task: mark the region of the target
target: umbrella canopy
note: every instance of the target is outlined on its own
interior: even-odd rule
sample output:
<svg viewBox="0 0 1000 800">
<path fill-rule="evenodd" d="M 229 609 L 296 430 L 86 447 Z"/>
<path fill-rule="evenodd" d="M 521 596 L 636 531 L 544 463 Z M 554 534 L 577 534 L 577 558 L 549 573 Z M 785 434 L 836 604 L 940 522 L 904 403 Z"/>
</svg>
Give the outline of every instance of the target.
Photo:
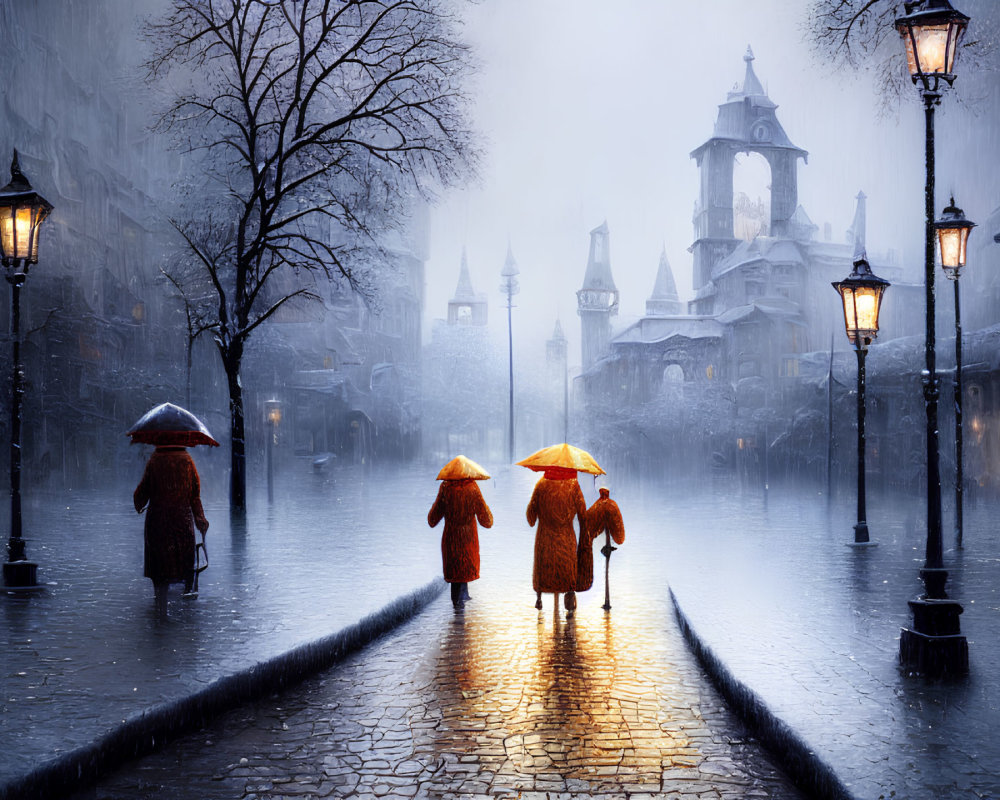
<svg viewBox="0 0 1000 800">
<path fill-rule="evenodd" d="M 132 438 L 132 443 L 152 444 L 158 446 L 179 446 L 188 447 L 199 445 L 219 446 L 218 442 L 212 437 L 207 428 L 199 419 L 185 409 L 170 403 L 164 403 L 152 409 L 139 419 L 127 434 Z"/>
<path fill-rule="evenodd" d="M 541 471 L 550 470 L 554 468 L 572 470 L 598 475 L 606 473 L 588 452 L 566 443 L 562 443 L 544 448 L 516 463 L 535 471 Z"/>
<path fill-rule="evenodd" d="M 460 480 L 465 479 L 482 480 L 486 480 L 491 477 L 482 466 L 463 455 L 458 455 L 444 466 L 440 471 L 436 480 Z"/>
</svg>

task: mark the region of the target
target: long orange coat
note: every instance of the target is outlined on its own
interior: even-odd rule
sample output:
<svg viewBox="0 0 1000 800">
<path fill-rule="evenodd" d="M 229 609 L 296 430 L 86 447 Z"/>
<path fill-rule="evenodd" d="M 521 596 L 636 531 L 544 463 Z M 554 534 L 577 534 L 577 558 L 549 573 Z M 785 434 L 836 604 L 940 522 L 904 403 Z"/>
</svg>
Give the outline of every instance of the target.
<svg viewBox="0 0 1000 800">
<path fill-rule="evenodd" d="M 534 526 L 538 522 L 534 547 L 533 584 L 534 592 L 559 593 L 574 591 L 576 586 L 577 558 L 577 541 L 573 524 L 574 518 L 578 518 L 581 532 L 585 533 L 585 520 L 586 506 L 584 497 L 574 472 L 572 477 L 565 479 L 554 479 L 542 477 L 536 484 L 526 512 L 528 524 Z"/>
<path fill-rule="evenodd" d="M 479 579 L 480 559 L 477 521 L 485 528 L 490 528 L 493 523 L 492 513 L 487 505 L 475 480 L 442 480 L 437 497 L 428 514 L 428 523 L 433 529 L 443 517 L 445 521 L 441 544 L 444 579 L 450 583 L 465 583 Z"/>
<path fill-rule="evenodd" d="M 586 536 L 581 536 L 578 551 L 577 591 L 585 591 L 591 588 L 593 581 L 593 541 L 603 533 L 607 532 L 616 544 L 621 545 L 625 539 L 624 525 L 620 510 L 616 502 L 610 499 L 608 488 L 600 488 L 600 498 L 586 511 Z"/>
<path fill-rule="evenodd" d="M 141 481 L 134 493 L 134 506 L 140 514 L 148 502 L 144 530 L 144 575 L 152 579 L 154 583 L 182 581 L 189 577 L 195 565 L 195 548 L 194 527 L 203 532 L 209 527 L 200 498 L 200 480 L 193 460 L 184 447 L 158 447 L 147 464 Z"/>
</svg>

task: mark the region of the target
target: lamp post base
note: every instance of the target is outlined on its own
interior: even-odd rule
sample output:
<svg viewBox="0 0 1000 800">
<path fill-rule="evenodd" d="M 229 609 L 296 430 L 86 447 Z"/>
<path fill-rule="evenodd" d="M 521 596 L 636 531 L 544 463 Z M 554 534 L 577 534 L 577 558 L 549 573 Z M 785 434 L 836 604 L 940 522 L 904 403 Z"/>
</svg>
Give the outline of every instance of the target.
<svg viewBox="0 0 1000 800">
<path fill-rule="evenodd" d="M 902 666 L 912 673 L 932 677 L 960 676 L 968 673 L 969 667 L 967 638 L 960 633 L 959 616 L 962 612 L 962 605 L 955 600 L 945 599 L 919 598 L 908 602 L 914 617 L 913 629 L 901 628 L 899 659 Z"/>
<path fill-rule="evenodd" d="M 19 592 L 32 591 L 39 591 L 45 588 L 37 583 L 37 564 L 24 560 L 5 562 L 3 566 L 3 574 L 4 586 L 7 591 Z"/>
<path fill-rule="evenodd" d="M 864 520 L 854 525 L 855 536 L 853 542 L 846 543 L 848 547 L 863 548 L 876 546 L 877 542 L 871 541 L 867 524 Z"/>
</svg>

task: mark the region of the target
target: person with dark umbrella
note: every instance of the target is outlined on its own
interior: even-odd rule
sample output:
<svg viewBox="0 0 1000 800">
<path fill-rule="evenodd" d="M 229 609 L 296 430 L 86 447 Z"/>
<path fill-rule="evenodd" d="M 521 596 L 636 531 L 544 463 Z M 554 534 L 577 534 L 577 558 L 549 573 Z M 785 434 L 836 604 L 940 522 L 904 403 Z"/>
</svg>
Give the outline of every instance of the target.
<svg viewBox="0 0 1000 800">
<path fill-rule="evenodd" d="M 167 403 L 153 409 L 141 418 L 128 433 L 132 441 L 157 445 L 147 464 L 141 481 L 135 490 L 133 500 L 137 513 L 146 512 L 144 531 L 144 575 L 153 581 L 156 609 L 161 616 L 165 613 L 169 583 L 183 582 L 186 594 L 191 593 L 195 576 L 196 556 L 195 525 L 203 537 L 209 528 L 200 497 L 200 480 L 194 462 L 185 448 L 199 444 L 219 446 L 199 420 L 183 408 Z"/>
</svg>

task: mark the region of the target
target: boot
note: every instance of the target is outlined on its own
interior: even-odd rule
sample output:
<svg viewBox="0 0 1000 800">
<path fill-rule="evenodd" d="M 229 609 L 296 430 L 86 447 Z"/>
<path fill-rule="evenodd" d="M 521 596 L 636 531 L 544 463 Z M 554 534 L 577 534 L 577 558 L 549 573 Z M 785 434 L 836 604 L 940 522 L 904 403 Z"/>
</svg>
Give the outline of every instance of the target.
<svg viewBox="0 0 1000 800">
<path fill-rule="evenodd" d="M 465 600 L 463 595 L 462 588 L 463 584 L 455 582 L 450 584 L 451 590 L 451 598 L 453 605 L 456 609 L 460 609 L 464 607 Z"/>
<path fill-rule="evenodd" d="M 576 595 L 574 591 L 565 592 L 564 599 L 564 604 L 567 611 L 571 614 L 576 609 L 577 605 Z"/>
<path fill-rule="evenodd" d="M 535 609 L 541 610 L 543 606 L 542 603 L 542 593 L 537 591 L 537 597 L 535 605 Z"/>
</svg>

